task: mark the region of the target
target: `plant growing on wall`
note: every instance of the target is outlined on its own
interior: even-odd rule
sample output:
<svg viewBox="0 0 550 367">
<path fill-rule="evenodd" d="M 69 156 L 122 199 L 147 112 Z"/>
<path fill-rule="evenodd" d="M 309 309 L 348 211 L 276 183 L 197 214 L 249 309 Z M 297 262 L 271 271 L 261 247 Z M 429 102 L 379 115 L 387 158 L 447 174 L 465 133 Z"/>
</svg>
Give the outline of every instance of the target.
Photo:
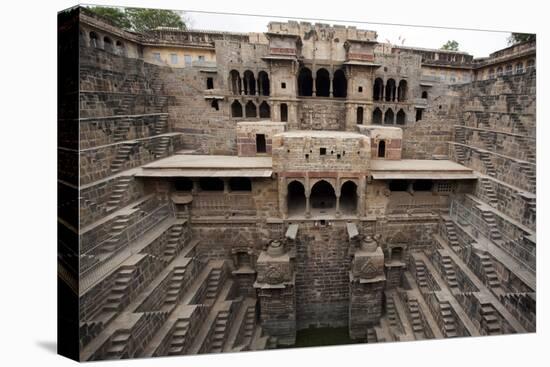
<svg viewBox="0 0 550 367">
<path fill-rule="evenodd" d="M 89 8 L 89 9 L 98 15 L 110 21 L 119 27 L 130 31 L 143 32 L 161 27 L 170 27 L 185 30 L 187 21 L 183 17 L 183 13 L 178 11 L 158 9 L 128 8 L 107 7 L 98 6 Z"/>
<path fill-rule="evenodd" d="M 448 40 L 441 48 L 442 50 L 457 51 L 459 50 L 459 43 L 455 40 Z"/>
</svg>

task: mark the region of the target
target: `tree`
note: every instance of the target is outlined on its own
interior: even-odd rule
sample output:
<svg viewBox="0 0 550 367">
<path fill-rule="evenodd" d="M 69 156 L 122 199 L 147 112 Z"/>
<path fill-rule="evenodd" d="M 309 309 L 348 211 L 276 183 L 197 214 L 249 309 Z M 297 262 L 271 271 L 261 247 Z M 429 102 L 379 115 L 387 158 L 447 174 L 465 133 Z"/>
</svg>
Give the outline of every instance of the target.
<svg viewBox="0 0 550 367">
<path fill-rule="evenodd" d="M 508 44 L 511 45 L 523 42 L 532 41 L 536 41 L 536 34 L 522 33 L 511 33 L 510 37 L 508 39 Z"/>
<path fill-rule="evenodd" d="M 170 10 L 154 9 L 128 8 L 125 11 L 132 25 L 132 29 L 137 32 L 142 32 L 154 29 L 158 27 L 172 27 L 180 29 L 186 29 L 186 26 L 181 16 L 178 12 Z"/>
<path fill-rule="evenodd" d="M 457 41 L 453 40 L 448 40 L 441 48 L 442 50 L 457 51 L 458 51 L 459 47 L 459 43 Z"/>
<path fill-rule="evenodd" d="M 131 29 L 131 24 L 126 13 L 122 9 L 114 7 L 108 7 L 96 6 L 89 9 L 98 15 L 111 21 L 115 25 L 123 29 Z"/>
<path fill-rule="evenodd" d="M 123 29 L 138 32 L 143 32 L 154 29 L 158 27 L 172 27 L 180 29 L 186 29 L 186 23 L 179 12 L 170 10 L 135 8 L 127 8 L 123 9 L 115 7 L 103 7 L 98 6 L 89 8 L 89 9 L 98 15 L 110 21 L 115 25 Z"/>
</svg>

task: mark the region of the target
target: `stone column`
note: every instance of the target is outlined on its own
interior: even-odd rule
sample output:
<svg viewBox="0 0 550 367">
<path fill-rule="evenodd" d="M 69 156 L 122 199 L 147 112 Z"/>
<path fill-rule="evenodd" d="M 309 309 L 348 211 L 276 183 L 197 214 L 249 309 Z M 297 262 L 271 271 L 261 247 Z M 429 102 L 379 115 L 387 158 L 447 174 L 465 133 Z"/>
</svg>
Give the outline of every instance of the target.
<svg viewBox="0 0 550 367">
<path fill-rule="evenodd" d="M 260 93 L 260 88 L 261 84 L 259 78 L 256 80 L 256 86 L 257 84 L 256 91 L 255 95 L 258 96 L 262 93 Z"/>
<path fill-rule="evenodd" d="M 245 81 L 243 76 L 241 79 L 241 89 L 240 93 L 241 95 L 245 95 Z"/>
<path fill-rule="evenodd" d="M 381 98 L 378 100 L 382 101 L 385 101 L 385 91 L 386 85 L 382 84 L 381 91 Z"/>
<path fill-rule="evenodd" d="M 362 217 L 363 216 L 365 216 L 365 210 L 366 202 L 365 198 L 366 194 L 366 180 L 365 176 L 361 176 L 359 179 L 358 192 L 358 196 L 357 194 L 358 200 L 357 206 L 358 210 L 358 215 Z"/>
<path fill-rule="evenodd" d="M 333 96 L 333 78 L 331 77 L 328 79 L 330 80 L 329 83 L 329 97 L 332 98 Z"/>
<path fill-rule="evenodd" d="M 367 328 L 378 324 L 382 314 L 383 294 L 386 278 L 384 274 L 384 255 L 382 249 L 372 237 L 367 236 L 356 250 L 351 264 L 350 279 L 349 329 L 349 334 L 351 339 L 365 339 L 367 335 Z M 355 243 L 350 239 L 352 245 Z"/>
<path fill-rule="evenodd" d="M 336 212 L 335 216 L 338 217 L 340 217 L 340 193 L 337 193 L 336 196 Z"/>
<path fill-rule="evenodd" d="M 315 97 L 316 95 L 316 78 L 314 77 L 312 77 L 313 82 L 312 85 L 312 96 Z"/>
<path fill-rule="evenodd" d="M 199 182 L 198 179 L 196 179 L 191 182 L 193 182 L 192 193 L 193 194 L 195 194 L 199 192 L 200 190 Z"/>
<path fill-rule="evenodd" d="M 278 188 L 279 194 L 279 204 L 281 213 L 283 218 L 286 219 L 288 216 L 288 208 L 287 204 L 288 200 L 288 189 L 284 178 L 283 177 L 279 177 L 278 183 L 279 189 Z"/>
<path fill-rule="evenodd" d="M 311 217 L 310 208 L 310 194 L 309 190 L 307 191 L 306 192 L 306 211 L 305 215 L 307 219 L 308 218 Z"/>
<path fill-rule="evenodd" d="M 283 242 L 277 241 L 272 241 L 266 250 L 261 252 L 256 263 L 257 277 L 253 287 L 256 288 L 260 305 L 260 318 L 262 327 L 268 335 L 277 337 L 278 345 L 289 346 L 295 344 L 296 332 L 296 311 L 295 288 L 295 277 L 292 269 L 291 260 L 288 250 Z"/>
<path fill-rule="evenodd" d="M 229 179 L 225 178 L 223 179 L 224 185 L 224 194 L 228 194 L 230 191 L 229 183 Z"/>
</svg>

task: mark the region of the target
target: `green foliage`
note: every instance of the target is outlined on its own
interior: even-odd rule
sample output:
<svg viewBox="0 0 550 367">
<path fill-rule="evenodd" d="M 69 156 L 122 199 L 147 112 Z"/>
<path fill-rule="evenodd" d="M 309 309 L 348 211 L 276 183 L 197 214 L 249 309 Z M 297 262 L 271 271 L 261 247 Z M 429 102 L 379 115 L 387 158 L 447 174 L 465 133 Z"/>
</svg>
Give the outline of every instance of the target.
<svg viewBox="0 0 550 367">
<path fill-rule="evenodd" d="M 508 39 L 508 44 L 512 45 L 515 44 L 528 41 L 536 41 L 536 34 L 522 33 L 511 33 L 510 37 Z"/>
<path fill-rule="evenodd" d="M 114 7 L 108 7 L 97 6 L 89 9 L 98 15 L 109 20 L 117 26 L 124 29 L 131 29 L 131 24 L 126 13 L 122 9 Z"/>
<path fill-rule="evenodd" d="M 172 27 L 180 29 L 186 29 L 186 25 L 180 13 L 170 10 L 135 8 L 127 8 L 123 9 L 114 7 L 102 7 L 98 6 L 89 8 L 89 9 L 100 16 L 109 20 L 119 27 L 123 29 L 139 32 L 143 32 L 154 29 L 158 27 Z"/>
<path fill-rule="evenodd" d="M 133 30 L 137 32 L 142 32 L 160 27 L 172 27 L 180 29 L 186 29 L 185 23 L 184 23 L 180 14 L 174 11 L 169 10 L 155 9 L 127 8 L 125 11 L 132 25 Z"/>
<path fill-rule="evenodd" d="M 448 40 L 441 48 L 442 50 L 457 51 L 458 51 L 459 47 L 459 43 L 457 41 L 453 40 Z"/>
</svg>

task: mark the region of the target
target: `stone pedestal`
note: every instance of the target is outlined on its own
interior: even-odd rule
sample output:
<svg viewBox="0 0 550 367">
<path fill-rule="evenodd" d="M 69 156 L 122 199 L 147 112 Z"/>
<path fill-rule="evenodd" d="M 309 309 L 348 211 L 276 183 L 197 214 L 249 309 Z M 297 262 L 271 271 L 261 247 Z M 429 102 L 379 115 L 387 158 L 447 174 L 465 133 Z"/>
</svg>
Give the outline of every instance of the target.
<svg viewBox="0 0 550 367">
<path fill-rule="evenodd" d="M 296 312 L 295 289 L 295 278 L 290 256 L 288 252 L 281 241 L 272 241 L 266 250 L 261 252 L 256 263 L 257 277 L 253 287 L 257 289 L 260 303 L 260 316 L 261 324 L 268 335 L 277 337 L 279 345 L 287 346 L 294 345 L 296 336 Z"/>
<path fill-rule="evenodd" d="M 349 318 L 349 333 L 351 339 L 365 339 L 367 336 L 367 327 L 371 327 L 378 323 L 382 314 L 383 294 L 386 278 L 384 274 L 384 255 L 382 250 L 374 240 L 368 235 L 355 252 L 352 261 L 350 275 L 350 295 Z"/>
</svg>

